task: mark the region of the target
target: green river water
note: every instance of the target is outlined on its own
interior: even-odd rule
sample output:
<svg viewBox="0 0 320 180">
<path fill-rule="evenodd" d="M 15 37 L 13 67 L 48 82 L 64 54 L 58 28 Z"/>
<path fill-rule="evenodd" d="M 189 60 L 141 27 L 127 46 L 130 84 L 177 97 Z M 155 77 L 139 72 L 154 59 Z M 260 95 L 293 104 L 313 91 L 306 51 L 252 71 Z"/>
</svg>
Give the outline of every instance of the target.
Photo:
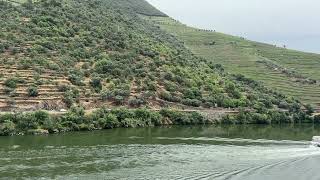
<svg viewBox="0 0 320 180">
<path fill-rule="evenodd" d="M 189 127 L 184 126 L 174 127 L 127 129 L 120 129 L 92 132 L 82 132 L 45 136 L 5 137 L 0 137 L 0 179 L 127 179 L 208 179 L 263 180 L 305 180 L 320 180 L 320 148 L 311 146 L 310 142 L 313 136 L 320 135 L 320 126 L 304 125 L 261 126 L 255 125 L 239 126 L 227 125 L 223 126 Z"/>
</svg>

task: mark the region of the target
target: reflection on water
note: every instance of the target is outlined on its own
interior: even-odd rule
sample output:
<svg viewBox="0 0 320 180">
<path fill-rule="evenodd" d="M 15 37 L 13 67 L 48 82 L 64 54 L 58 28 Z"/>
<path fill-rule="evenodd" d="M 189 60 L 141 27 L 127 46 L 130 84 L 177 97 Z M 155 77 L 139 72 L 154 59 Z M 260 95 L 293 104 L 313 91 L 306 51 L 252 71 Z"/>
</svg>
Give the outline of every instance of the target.
<svg viewBox="0 0 320 180">
<path fill-rule="evenodd" d="M 0 178 L 9 178 L 22 177 L 34 179 L 43 178 L 72 179 L 177 179 L 249 179 L 255 180 L 264 179 L 320 179 L 320 174 L 317 167 L 320 161 L 320 149 L 309 145 L 311 138 L 316 135 L 320 135 L 320 127 L 308 125 L 288 126 L 226 126 L 192 127 L 151 128 L 135 129 L 119 129 L 88 133 L 74 133 L 50 136 L 0 137 Z"/>
</svg>

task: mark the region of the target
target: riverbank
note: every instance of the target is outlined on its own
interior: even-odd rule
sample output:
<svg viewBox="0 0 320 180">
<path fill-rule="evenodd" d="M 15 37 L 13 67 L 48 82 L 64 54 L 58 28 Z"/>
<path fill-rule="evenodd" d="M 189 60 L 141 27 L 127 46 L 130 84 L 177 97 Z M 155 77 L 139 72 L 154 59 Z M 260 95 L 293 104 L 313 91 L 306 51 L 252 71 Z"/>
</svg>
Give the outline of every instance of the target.
<svg viewBox="0 0 320 180">
<path fill-rule="evenodd" d="M 154 111 L 146 109 L 136 109 L 132 110 L 126 109 L 108 109 L 102 108 L 88 113 L 82 108 L 74 107 L 64 114 L 52 114 L 44 111 L 40 111 L 23 113 L 9 113 L 0 115 L 0 135 L 4 136 L 32 134 L 34 135 L 59 133 L 73 131 L 89 131 L 105 129 L 122 128 L 148 127 L 153 126 L 171 125 L 204 124 L 214 123 L 206 118 L 199 113 L 195 112 L 179 112 L 177 111 L 164 109 L 159 111 Z"/>
<path fill-rule="evenodd" d="M 148 109 L 127 109 L 123 108 L 115 109 L 109 109 L 103 108 L 94 110 L 89 112 L 80 107 L 72 107 L 70 110 L 64 113 L 51 113 L 44 111 L 27 112 L 17 113 L 6 113 L 0 115 L 0 136 L 25 135 L 30 134 L 35 135 L 60 133 L 74 131 L 90 131 L 106 129 L 121 128 L 151 127 L 155 126 L 178 125 L 193 125 L 216 124 L 272 124 L 295 123 L 320 123 L 320 116 L 310 116 L 301 112 L 292 115 L 288 112 L 274 111 L 269 111 L 265 113 L 260 113 L 242 110 L 226 112 L 222 113 L 218 111 L 184 111 L 165 109 L 154 110 Z"/>
</svg>

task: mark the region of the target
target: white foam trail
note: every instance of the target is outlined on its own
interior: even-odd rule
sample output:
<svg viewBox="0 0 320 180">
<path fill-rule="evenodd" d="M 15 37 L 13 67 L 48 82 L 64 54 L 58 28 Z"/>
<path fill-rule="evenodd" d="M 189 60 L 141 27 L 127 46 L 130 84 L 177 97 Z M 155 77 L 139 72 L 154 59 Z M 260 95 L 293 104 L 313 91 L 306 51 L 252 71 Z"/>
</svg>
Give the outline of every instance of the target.
<svg viewBox="0 0 320 180">
<path fill-rule="evenodd" d="M 174 140 L 193 141 L 210 141 L 229 142 L 235 142 L 254 143 L 259 143 L 274 144 L 278 144 L 291 145 L 289 144 L 296 145 L 306 145 L 310 144 L 310 141 L 302 141 L 284 140 L 277 140 L 259 139 L 253 139 L 235 138 L 227 138 L 215 137 L 211 138 L 205 137 L 192 137 L 188 138 L 178 137 L 173 138 L 165 137 L 157 137 L 157 139 L 164 140 Z"/>
</svg>

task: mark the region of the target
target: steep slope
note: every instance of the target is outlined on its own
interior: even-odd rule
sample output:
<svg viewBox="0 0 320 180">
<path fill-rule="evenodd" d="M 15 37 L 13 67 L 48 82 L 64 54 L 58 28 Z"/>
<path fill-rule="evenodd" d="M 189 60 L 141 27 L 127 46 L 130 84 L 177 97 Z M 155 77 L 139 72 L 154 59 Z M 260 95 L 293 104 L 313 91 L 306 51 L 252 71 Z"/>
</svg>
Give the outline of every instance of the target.
<svg viewBox="0 0 320 180">
<path fill-rule="evenodd" d="M 319 84 L 320 78 L 320 54 L 307 53 L 281 48 L 266 44 L 250 41 L 243 38 L 228 35 L 207 30 L 202 30 L 186 26 L 170 18 L 148 17 L 148 19 L 152 19 L 157 24 L 169 32 L 177 36 L 180 40 L 185 42 L 187 47 L 195 54 L 217 63 L 222 64 L 227 71 L 233 73 L 239 73 L 258 81 L 262 82 L 270 88 L 276 89 L 283 93 L 298 98 L 303 102 L 320 106 L 320 88 Z"/>
<path fill-rule="evenodd" d="M 0 25 L 1 29 L 0 38 L 1 90 L 0 105 L 3 110 L 32 110 L 36 109 L 57 110 L 77 104 L 89 109 L 105 106 L 112 108 L 121 106 L 135 108 L 146 106 L 155 109 L 160 109 L 165 107 L 182 109 L 243 108 L 251 112 L 257 112 L 256 116 L 250 117 L 249 122 L 253 120 L 261 122 L 273 120 L 279 121 L 296 121 L 305 119 L 305 113 L 301 112 L 301 104 L 292 98 L 285 96 L 241 75 L 233 75 L 226 73 L 221 65 L 206 59 L 197 57 L 186 48 L 183 43 L 143 18 L 141 14 L 150 14 L 154 17 L 165 16 L 154 9 L 144 1 L 120 0 L 70 0 L 66 1 L 52 0 L 28 1 L 19 5 L 0 1 Z M 284 116 L 292 119 L 280 118 Z"/>
</svg>

